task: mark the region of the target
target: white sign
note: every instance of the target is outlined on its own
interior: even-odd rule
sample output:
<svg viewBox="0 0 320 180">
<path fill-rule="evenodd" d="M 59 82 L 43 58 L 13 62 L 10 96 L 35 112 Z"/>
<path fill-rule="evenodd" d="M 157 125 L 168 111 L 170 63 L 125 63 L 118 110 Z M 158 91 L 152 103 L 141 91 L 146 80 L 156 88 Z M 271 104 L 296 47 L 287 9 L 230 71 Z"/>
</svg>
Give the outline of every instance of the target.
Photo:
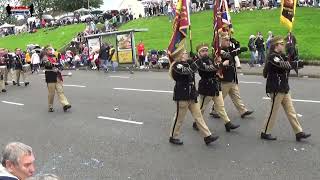
<svg viewBox="0 0 320 180">
<path fill-rule="evenodd" d="M 98 38 L 91 38 L 93 39 L 88 39 L 88 43 L 89 51 L 90 55 L 93 51 L 98 51 L 100 48 L 100 39 Z"/>
</svg>

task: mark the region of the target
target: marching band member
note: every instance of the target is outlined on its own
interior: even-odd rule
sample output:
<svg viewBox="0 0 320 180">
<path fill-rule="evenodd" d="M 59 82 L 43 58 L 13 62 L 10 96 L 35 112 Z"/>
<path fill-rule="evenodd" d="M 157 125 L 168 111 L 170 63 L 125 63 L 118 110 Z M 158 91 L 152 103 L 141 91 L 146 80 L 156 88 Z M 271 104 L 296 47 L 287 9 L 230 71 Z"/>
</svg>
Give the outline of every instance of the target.
<svg viewBox="0 0 320 180">
<path fill-rule="evenodd" d="M 61 73 L 57 70 L 55 70 L 53 66 L 54 66 L 50 61 L 46 61 L 45 64 L 45 77 L 47 85 L 48 91 L 48 111 L 50 112 L 54 112 L 53 105 L 55 92 L 57 92 L 58 97 L 60 102 L 63 106 L 64 113 L 65 112 L 72 107 L 71 106 L 64 94 L 63 89 L 63 81 Z"/>
<path fill-rule="evenodd" d="M 1 92 L 6 92 L 5 83 L 5 74 L 7 70 L 7 65 L 6 60 L 4 56 L 5 54 L 3 53 L 5 53 L 4 49 L 0 49 L 0 88 Z"/>
<path fill-rule="evenodd" d="M 230 120 L 225 110 L 224 105 L 224 101 L 222 95 L 221 87 L 221 83 L 217 74 L 219 69 L 222 64 L 220 63 L 216 63 L 211 60 L 208 55 L 208 50 L 209 45 L 203 43 L 197 46 L 198 58 L 196 62 L 198 67 L 198 71 L 201 78 L 198 85 L 198 89 L 200 96 L 200 100 L 199 102 L 202 115 L 204 115 L 204 112 L 209 102 L 213 99 L 214 103 L 215 109 L 218 114 L 223 120 L 225 124 L 225 128 L 228 133 L 231 130 L 240 127 L 240 125 L 234 125 Z M 193 126 L 194 130 L 198 130 L 197 124 L 194 121 Z"/>
<path fill-rule="evenodd" d="M 15 70 L 15 54 L 13 53 L 9 53 L 9 52 L 6 48 L 5 50 L 5 55 L 4 55 L 6 63 L 7 63 L 7 72 L 6 70 L 4 78 L 5 84 L 6 85 L 8 85 L 7 80 L 8 82 L 8 75 L 10 74 L 12 81 L 13 85 L 16 85 Z"/>
<path fill-rule="evenodd" d="M 218 139 L 218 136 L 213 135 L 210 131 L 205 122 L 201 113 L 199 105 L 197 101 L 197 96 L 198 96 L 195 84 L 195 73 L 197 70 L 197 66 L 192 60 L 188 60 L 188 53 L 184 48 L 180 48 L 171 57 L 175 59 L 170 68 L 169 72 L 175 83 L 173 99 L 176 103 L 177 108 L 170 134 L 169 142 L 178 145 L 182 145 L 183 141 L 178 138 L 180 131 L 181 126 L 186 114 L 188 109 L 189 109 L 192 115 L 196 122 L 198 127 L 204 138 L 204 142 L 208 145 Z"/>
<path fill-rule="evenodd" d="M 233 103 L 241 115 L 241 119 L 253 113 L 253 111 L 249 111 L 245 106 L 240 96 L 240 93 L 238 84 L 237 69 L 234 57 L 238 54 L 234 50 L 230 45 L 230 38 L 228 34 L 229 33 L 223 32 L 221 34 L 220 32 L 221 46 L 221 55 L 223 66 L 223 76 L 221 79 L 221 86 L 223 98 L 224 98 L 228 95 L 229 95 Z"/>
<path fill-rule="evenodd" d="M 21 49 L 17 48 L 16 51 L 16 62 L 15 66 L 16 72 L 17 85 L 20 86 L 20 74 L 22 77 L 22 79 L 26 87 L 27 86 L 29 85 L 29 82 L 26 81 L 26 76 L 25 72 L 26 73 L 24 69 L 23 70 L 23 65 L 27 64 L 26 63 L 25 60 L 22 55 Z"/>
<path fill-rule="evenodd" d="M 298 62 L 290 63 L 287 58 L 284 54 L 285 50 L 285 45 L 284 41 L 282 37 L 276 37 L 271 40 L 270 51 L 268 57 L 268 61 L 264 69 L 264 77 L 267 78 L 266 87 L 266 93 L 270 94 L 271 100 L 271 109 L 264 124 L 261 134 L 261 139 L 272 140 L 278 139 L 270 134 L 276 120 L 277 113 L 281 104 L 285 112 L 288 119 L 296 135 L 296 141 L 307 138 L 311 136 L 311 134 L 305 133 L 302 128 L 298 120 L 296 111 L 293 105 L 290 93 L 289 83 L 288 81 L 290 70 L 296 68 Z"/>
</svg>

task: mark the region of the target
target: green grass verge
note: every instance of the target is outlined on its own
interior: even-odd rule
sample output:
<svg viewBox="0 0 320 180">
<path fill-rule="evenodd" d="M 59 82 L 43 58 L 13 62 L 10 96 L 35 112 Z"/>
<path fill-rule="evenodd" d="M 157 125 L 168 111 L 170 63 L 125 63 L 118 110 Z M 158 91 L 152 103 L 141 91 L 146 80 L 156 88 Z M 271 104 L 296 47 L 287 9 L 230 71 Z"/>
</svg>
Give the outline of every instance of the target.
<svg viewBox="0 0 320 180">
<path fill-rule="evenodd" d="M 258 30 L 263 33 L 265 40 L 267 39 L 267 32 L 271 31 L 276 35 L 280 35 L 285 36 L 288 31 L 285 27 L 280 24 L 279 20 L 280 12 L 280 8 L 273 10 L 245 11 L 238 14 L 231 14 L 234 30 L 235 31 L 234 36 L 241 42 L 242 46 L 247 46 L 249 36 L 252 34 L 256 35 Z M 301 59 L 310 60 L 320 60 L 320 34 L 319 36 L 320 28 L 320 9 L 312 8 L 297 8 L 296 13 L 296 17 L 293 31 L 297 39 Z M 167 17 L 163 16 L 161 17 L 156 17 L 134 20 L 120 27 L 121 30 L 136 28 L 148 28 L 149 32 L 135 33 L 136 41 L 143 40 L 147 49 L 166 49 L 168 46 L 172 32 L 172 26 Z M 203 12 L 197 13 L 191 15 L 193 46 L 193 51 L 197 44 L 202 42 L 211 43 L 212 41 L 212 18 L 213 14 L 212 11 L 207 11 Z M 250 53 L 244 53 L 242 57 L 248 58 Z"/>
<path fill-rule="evenodd" d="M 4 37 L 5 38 L 0 38 L 0 47 L 4 48 L 8 48 L 9 50 L 13 50 L 16 48 L 26 49 L 27 44 L 38 44 L 41 46 L 51 45 L 53 47 L 59 50 L 61 49 L 68 43 L 76 36 L 78 32 L 82 32 L 85 28 L 85 24 L 76 24 L 74 25 L 70 25 L 57 28 L 52 30 L 46 29 L 42 29 L 37 32 L 32 34 L 28 33 Z"/>
</svg>

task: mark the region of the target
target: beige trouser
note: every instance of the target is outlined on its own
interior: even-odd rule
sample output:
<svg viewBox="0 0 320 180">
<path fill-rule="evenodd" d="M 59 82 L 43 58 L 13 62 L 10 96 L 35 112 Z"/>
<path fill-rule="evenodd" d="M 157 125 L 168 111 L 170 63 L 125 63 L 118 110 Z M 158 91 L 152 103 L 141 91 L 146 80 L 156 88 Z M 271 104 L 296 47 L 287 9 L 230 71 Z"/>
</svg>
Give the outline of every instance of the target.
<svg viewBox="0 0 320 180">
<path fill-rule="evenodd" d="M 56 91 L 60 102 L 63 106 L 68 105 L 69 105 L 69 103 L 67 99 L 64 94 L 63 89 L 63 87 L 62 82 L 58 82 L 56 83 L 47 83 L 48 91 L 48 104 L 49 108 L 53 108 L 53 106 L 55 91 Z"/>
<path fill-rule="evenodd" d="M 9 81 L 8 80 L 8 74 L 10 73 L 12 81 L 16 81 L 15 72 L 15 71 L 12 67 L 11 69 L 7 69 L 7 70 L 4 77 L 5 82 Z"/>
<path fill-rule="evenodd" d="M 200 107 L 202 114 L 203 115 L 209 102 L 210 102 L 212 99 L 214 103 L 213 105 L 215 110 L 222 119 L 223 120 L 225 124 L 229 122 L 230 122 L 230 120 L 225 110 L 224 106 L 224 102 L 222 94 L 222 91 L 220 91 L 219 94 L 219 96 L 208 96 L 200 95 L 200 97 L 199 101 Z"/>
<path fill-rule="evenodd" d="M 302 128 L 297 118 L 297 115 L 293 105 L 290 93 L 284 94 L 286 93 L 277 93 L 276 96 L 273 92 L 271 95 L 271 101 L 272 103 L 270 112 L 264 124 L 264 126 L 262 132 L 267 133 L 265 134 L 270 134 L 276 120 L 276 117 L 280 106 L 281 104 L 283 108 L 292 127 L 295 133 L 297 133 L 302 132 Z"/>
<path fill-rule="evenodd" d="M 26 80 L 26 75 L 24 71 L 19 69 L 17 69 L 16 72 L 16 81 L 19 85 L 20 79 L 20 74 L 22 77 L 22 79 L 24 83 L 28 82 Z"/>
<path fill-rule="evenodd" d="M 5 87 L 4 75 L 0 75 L 0 91 L 6 88 Z"/>
<path fill-rule="evenodd" d="M 189 101 L 176 101 L 177 109 L 177 111 L 174 118 L 173 124 L 171 129 L 170 136 L 174 138 L 177 138 L 180 133 L 180 129 L 188 109 L 189 109 L 203 137 L 206 137 L 211 135 L 211 133 L 204 120 L 200 110 L 199 104 L 194 102 L 195 101 L 191 100 Z"/>
<path fill-rule="evenodd" d="M 245 106 L 241 99 L 239 89 L 238 84 L 229 82 L 222 82 L 221 85 L 222 92 L 223 98 L 224 100 L 226 96 L 229 95 L 233 103 L 241 115 L 246 112 L 248 111 Z M 214 109 L 214 106 L 211 108 Z"/>
</svg>

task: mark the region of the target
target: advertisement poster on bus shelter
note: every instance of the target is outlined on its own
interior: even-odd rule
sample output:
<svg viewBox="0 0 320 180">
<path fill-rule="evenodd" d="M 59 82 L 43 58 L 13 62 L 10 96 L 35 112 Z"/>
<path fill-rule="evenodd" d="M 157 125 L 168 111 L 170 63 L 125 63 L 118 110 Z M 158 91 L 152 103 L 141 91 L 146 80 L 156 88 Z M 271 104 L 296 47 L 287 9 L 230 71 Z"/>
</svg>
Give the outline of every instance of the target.
<svg viewBox="0 0 320 180">
<path fill-rule="evenodd" d="M 132 49 L 132 41 L 131 34 L 129 33 L 127 34 L 117 35 L 118 53 L 118 57 L 120 65 L 121 64 L 128 64 L 133 62 Z"/>
<path fill-rule="evenodd" d="M 88 39 L 88 43 L 89 51 L 90 55 L 93 51 L 97 51 L 95 52 L 99 51 L 100 47 L 100 39 L 98 38 L 90 38 L 92 39 Z"/>
</svg>

